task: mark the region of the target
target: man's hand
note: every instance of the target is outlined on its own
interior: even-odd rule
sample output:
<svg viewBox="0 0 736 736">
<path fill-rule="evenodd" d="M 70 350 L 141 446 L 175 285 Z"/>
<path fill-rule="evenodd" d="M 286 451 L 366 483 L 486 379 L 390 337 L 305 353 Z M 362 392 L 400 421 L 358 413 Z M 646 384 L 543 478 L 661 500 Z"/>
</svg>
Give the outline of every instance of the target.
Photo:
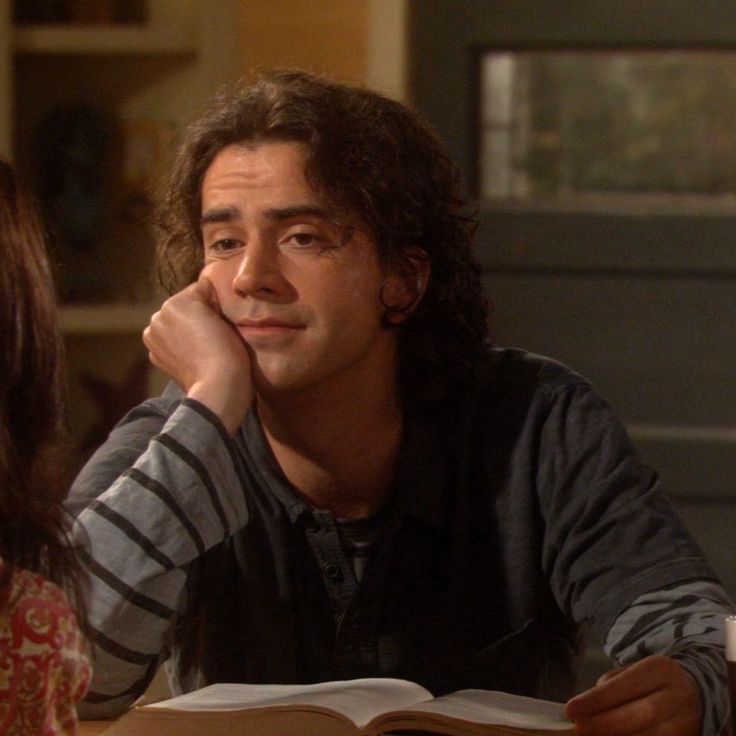
<svg viewBox="0 0 736 736">
<path fill-rule="evenodd" d="M 566 706 L 567 716 L 576 723 L 576 736 L 624 736 L 631 733 L 640 736 L 699 736 L 701 727 L 702 703 L 698 687 L 683 668 L 672 658 L 664 656 L 650 656 L 634 664 L 604 674 L 595 686 L 571 699 Z"/>
<path fill-rule="evenodd" d="M 203 273 L 198 281 L 166 300 L 159 311 L 152 316 L 149 326 L 143 331 L 143 340 L 148 350 L 152 364 L 170 376 L 188 396 L 198 400 L 218 415 L 231 435 L 238 429 L 252 401 L 253 395 L 249 359 L 245 344 L 235 329 L 222 317 L 213 285 Z"/>
</svg>

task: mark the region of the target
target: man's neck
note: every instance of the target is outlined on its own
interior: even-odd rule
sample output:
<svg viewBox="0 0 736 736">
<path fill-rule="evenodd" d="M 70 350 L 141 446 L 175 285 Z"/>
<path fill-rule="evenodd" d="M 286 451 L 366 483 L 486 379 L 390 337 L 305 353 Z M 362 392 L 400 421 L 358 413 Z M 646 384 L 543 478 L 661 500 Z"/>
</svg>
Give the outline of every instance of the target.
<svg viewBox="0 0 736 736">
<path fill-rule="evenodd" d="M 271 398 L 258 397 L 258 412 L 267 439 L 278 462 L 289 481 L 308 502 L 339 517 L 356 518 L 375 512 L 385 501 L 392 479 L 401 441 L 403 418 L 396 389 L 392 386 L 374 387 L 369 390 L 360 390 L 339 396 L 311 391 L 306 395 Z"/>
</svg>

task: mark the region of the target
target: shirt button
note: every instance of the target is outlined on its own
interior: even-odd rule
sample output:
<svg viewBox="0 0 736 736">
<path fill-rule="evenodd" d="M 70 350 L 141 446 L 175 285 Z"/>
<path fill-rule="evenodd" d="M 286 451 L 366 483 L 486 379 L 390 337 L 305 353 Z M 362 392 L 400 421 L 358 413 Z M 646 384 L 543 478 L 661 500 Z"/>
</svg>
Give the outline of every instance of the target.
<svg viewBox="0 0 736 736">
<path fill-rule="evenodd" d="M 327 578 L 333 581 L 338 581 L 342 579 L 342 573 L 340 567 L 334 563 L 325 563 L 323 566 L 324 573 Z"/>
<path fill-rule="evenodd" d="M 315 519 L 313 515 L 309 514 L 304 517 L 304 528 L 309 532 L 315 532 L 319 531 L 320 527 L 319 523 L 317 519 Z"/>
</svg>

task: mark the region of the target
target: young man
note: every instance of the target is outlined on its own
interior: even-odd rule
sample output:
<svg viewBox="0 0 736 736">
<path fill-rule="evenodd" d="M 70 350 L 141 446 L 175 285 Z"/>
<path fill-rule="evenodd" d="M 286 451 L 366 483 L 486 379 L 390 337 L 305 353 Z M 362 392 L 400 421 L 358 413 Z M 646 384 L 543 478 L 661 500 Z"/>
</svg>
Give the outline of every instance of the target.
<svg viewBox="0 0 736 736">
<path fill-rule="evenodd" d="M 188 132 L 173 170 L 163 207 L 161 261 L 165 281 L 174 292 L 143 334 L 152 362 L 174 379 L 163 397 L 146 402 L 126 417 L 82 472 L 72 493 L 92 579 L 90 614 L 97 647 L 95 678 L 85 712 L 88 717 L 118 713 L 141 693 L 164 658 L 176 692 L 214 681 L 305 682 L 368 676 L 405 676 L 439 693 L 466 687 L 496 688 L 554 699 L 571 697 L 578 628 L 585 621 L 599 633 L 618 668 L 567 705 L 580 734 L 716 734 L 727 713 L 720 618 L 732 608 L 699 550 L 671 511 L 651 470 L 641 465 L 622 427 L 584 379 L 546 358 L 488 346 L 479 268 L 471 253 L 473 224 L 456 195 L 454 171 L 432 134 L 406 108 L 379 95 L 298 73 L 278 73 L 222 100 Z"/>
</svg>

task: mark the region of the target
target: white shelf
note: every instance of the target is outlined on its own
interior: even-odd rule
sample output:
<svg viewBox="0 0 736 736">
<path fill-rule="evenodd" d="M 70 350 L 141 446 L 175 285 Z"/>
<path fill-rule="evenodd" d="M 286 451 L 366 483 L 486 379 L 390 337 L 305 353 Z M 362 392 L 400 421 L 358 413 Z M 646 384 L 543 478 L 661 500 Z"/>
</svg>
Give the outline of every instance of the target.
<svg viewBox="0 0 736 736">
<path fill-rule="evenodd" d="M 100 335 L 129 334 L 133 335 L 141 333 L 148 324 L 151 316 L 158 308 L 158 303 L 145 304 L 103 304 L 61 305 L 60 310 L 60 327 L 63 334 L 67 336 L 82 335 Z"/>
<path fill-rule="evenodd" d="M 37 55 L 46 54 L 89 55 L 111 56 L 120 55 L 153 55 L 157 56 L 194 55 L 198 49 L 195 28 L 178 26 L 156 27 L 149 26 L 53 25 L 16 26 L 13 35 L 14 49 L 17 54 Z"/>
</svg>

